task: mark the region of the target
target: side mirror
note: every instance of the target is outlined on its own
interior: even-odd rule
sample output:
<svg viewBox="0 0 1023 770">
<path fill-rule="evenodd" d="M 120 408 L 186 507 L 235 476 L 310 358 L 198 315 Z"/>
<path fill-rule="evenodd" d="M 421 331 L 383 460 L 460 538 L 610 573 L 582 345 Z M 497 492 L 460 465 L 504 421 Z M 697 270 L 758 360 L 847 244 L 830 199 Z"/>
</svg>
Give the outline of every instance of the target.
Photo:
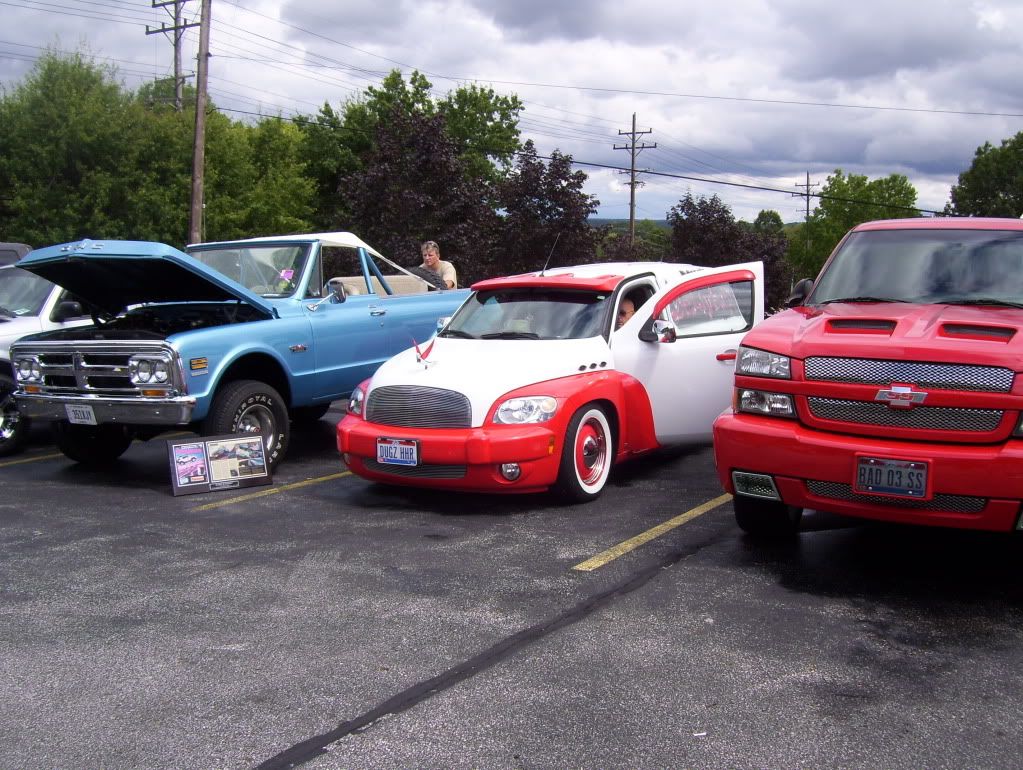
<svg viewBox="0 0 1023 770">
<path fill-rule="evenodd" d="M 802 304 L 813 289 L 814 283 L 813 279 L 805 278 L 796 283 L 791 294 L 785 302 L 785 306 L 791 308 Z"/>
<path fill-rule="evenodd" d="M 669 321 L 661 320 L 654 320 L 652 330 L 657 342 L 660 343 L 674 343 L 677 338 L 677 332 L 673 323 Z"/>
<path fill-rule="evenodd" d="M 328 284 L 331 290 L 331 296 L 336 302 L 341 303 L 345 302 L 347 298 L 347 294 L 345 286 L 342 281 L 333 281 Z"/>
<path fill-rule="evenodd" d="M 51 317 L 54 322 L 62 322 L 72 318 L 81 317 L 86 315 L 80 302 L 74 301 L 66 300 L 58 303 Z"/>
</svg>

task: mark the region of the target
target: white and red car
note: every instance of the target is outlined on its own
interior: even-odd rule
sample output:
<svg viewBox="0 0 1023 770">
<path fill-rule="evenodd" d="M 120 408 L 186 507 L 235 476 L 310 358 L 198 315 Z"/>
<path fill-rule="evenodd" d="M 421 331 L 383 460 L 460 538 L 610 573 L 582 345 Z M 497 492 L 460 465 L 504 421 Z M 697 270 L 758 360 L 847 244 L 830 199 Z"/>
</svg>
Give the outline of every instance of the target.
<svg viewBox="0 0 1023 770">
<path fill-rule="evenodd" d="M 666 445 L 709 442 L 713 420 L 729 403 L 738 341 L 764 316 L 761 262 L 714 268 L 664 263 L 606 263 L 559 269 L 482 281 L 439 333 L 387 361 L 352 393 L 346 417 L 337 426 L 337 446 L 349 468 L 360 476 L 383 483 L 487 492 L 534 492 L 553 488 L 570 500 L 585 501 L 600 495 L 613 464 Z M 636 313 L 616 330 L 618 312 L 626 298 L 636 306 Z"/>
</svg>

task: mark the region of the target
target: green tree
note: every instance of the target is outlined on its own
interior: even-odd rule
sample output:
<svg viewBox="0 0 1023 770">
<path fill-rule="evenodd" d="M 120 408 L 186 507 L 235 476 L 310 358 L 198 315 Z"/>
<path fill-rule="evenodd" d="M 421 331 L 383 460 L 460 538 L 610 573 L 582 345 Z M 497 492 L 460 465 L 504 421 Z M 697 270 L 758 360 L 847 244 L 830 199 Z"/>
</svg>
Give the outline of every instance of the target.
<svg viewBox="0 0 1023 770">
<path fill-rule="evenodd" d="M 873 180 L 863 175 L 846 175 L 838 168 L 827 180 L 820 194 L 820 200 L 799 236 L 792 239 L 787 257 L 797 276 L 816 276 L 827 257 L 845 234 L 854 226 L 866 221 L 921 216 L 916 207 L 917 191 L 904 175 L 896 174 Z"/>
<path fill-rule="evenodd" d="M 603 231 L 600 246 L 600 256 L 603 261 L 662 261 L 670 258 L 671 250 L 671 229 L 657 222 L 650 220 L 636 220 L 634 238 L 631 245 L 627 222 L 609 226 Z"/>
<path fill-rule="evenodd" d="M 587 177 L 583 171 L 572 171 L 572 157 L 554 150 L 548 164 L 538 157 L 532 140 L 526 142 L 511 172 L 498 186 L 498 201 L 503 212 L 500 242 L 497 251 L 497 261 L 491 268 L 491 274 L 507 274 L 541 269 L 550 258 L 550 265 L 584 264 L 595 261 L 600 234 L 589 225 L 588 218 L 599 207 L 599 201 L 582 190 Z"/>
<path fill-rule="evenodd" d="M 946 208 L 946 213 L 961 216 L 1023 217 L 1023 131 L 1010 138 L 1003 140 L 1000 147 L 995 147 L 987 142 L 977 149 L 971 167 L 959 175 L 957 184 L 951 187 L 951 202 Z"/>
<path fill-rule="evenodd" d="M 123 151 L 123 135 L 131 102 L 114 80 L 113 70 L 90 63 L 81 53 L 63 58 L 49 52 L 42 55 L 26 79 L 0 100 L 0 192 L 3 196 L 2 225 L 6 237 L 42 245 L 85 237 L 118 237 L 126 234 L 120 225 L 120 205 L 130 193 L 124 182 L 127 175 L 127 160 Z"/>
<path fill-rule="evenodd" d="M 459 275 L 459 285 L 465 285 L 485 275 L 485 267 L 489 262 L 497 225 L 496 214 L 487 203 L 490 193 L 483 180 L 470 177 L 454 140 L 445 132 L 444 116 L 436 115 L 426 119 L 406 112 L 397 104 L 389 117 L 378 125 L 373 148 L 362 165 L 340 180 L 351 210 L 351 226 L 364 238 L 400 264 L 419 265 L 419 244 L 428 239 L 437 241 L 441 245 L 442 258 L 453 262 Z"/>
</svg>

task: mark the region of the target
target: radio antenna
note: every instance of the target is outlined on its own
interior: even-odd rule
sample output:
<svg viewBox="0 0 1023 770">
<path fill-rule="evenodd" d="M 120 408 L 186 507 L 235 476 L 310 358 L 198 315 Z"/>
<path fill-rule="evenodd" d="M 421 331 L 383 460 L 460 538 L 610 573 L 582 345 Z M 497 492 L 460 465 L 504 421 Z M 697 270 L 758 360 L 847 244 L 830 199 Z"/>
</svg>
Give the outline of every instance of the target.
<svg viewBox="0 0 1023 770">
<path fill-rule="evenodd" d="M 539 273 L 540 277 L 543 277 L 544 273 L 548 267 L 558 241 L 560 237 L 560 231 L 559 231 L 548 255 L 547 260 L 544 266 Z"/>
</svg>

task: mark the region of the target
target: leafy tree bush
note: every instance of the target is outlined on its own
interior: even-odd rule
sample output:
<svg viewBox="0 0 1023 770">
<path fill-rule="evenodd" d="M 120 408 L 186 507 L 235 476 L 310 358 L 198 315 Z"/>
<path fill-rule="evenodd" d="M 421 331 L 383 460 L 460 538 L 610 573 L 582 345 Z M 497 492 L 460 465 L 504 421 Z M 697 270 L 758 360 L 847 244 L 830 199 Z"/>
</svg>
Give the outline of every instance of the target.
<svg viewBox="0 0 1023 770">
<path fill-rule="evenodd" d="M 977 149 L 971 167 L 959 175 L 957 184 L 951 188 L 951 201 L 945 213 L 962 216 L 1023 217 L 1023 131 L 1009 139 L 1005 139 L 998 148 L 986 143 Z"/>
</svg>

